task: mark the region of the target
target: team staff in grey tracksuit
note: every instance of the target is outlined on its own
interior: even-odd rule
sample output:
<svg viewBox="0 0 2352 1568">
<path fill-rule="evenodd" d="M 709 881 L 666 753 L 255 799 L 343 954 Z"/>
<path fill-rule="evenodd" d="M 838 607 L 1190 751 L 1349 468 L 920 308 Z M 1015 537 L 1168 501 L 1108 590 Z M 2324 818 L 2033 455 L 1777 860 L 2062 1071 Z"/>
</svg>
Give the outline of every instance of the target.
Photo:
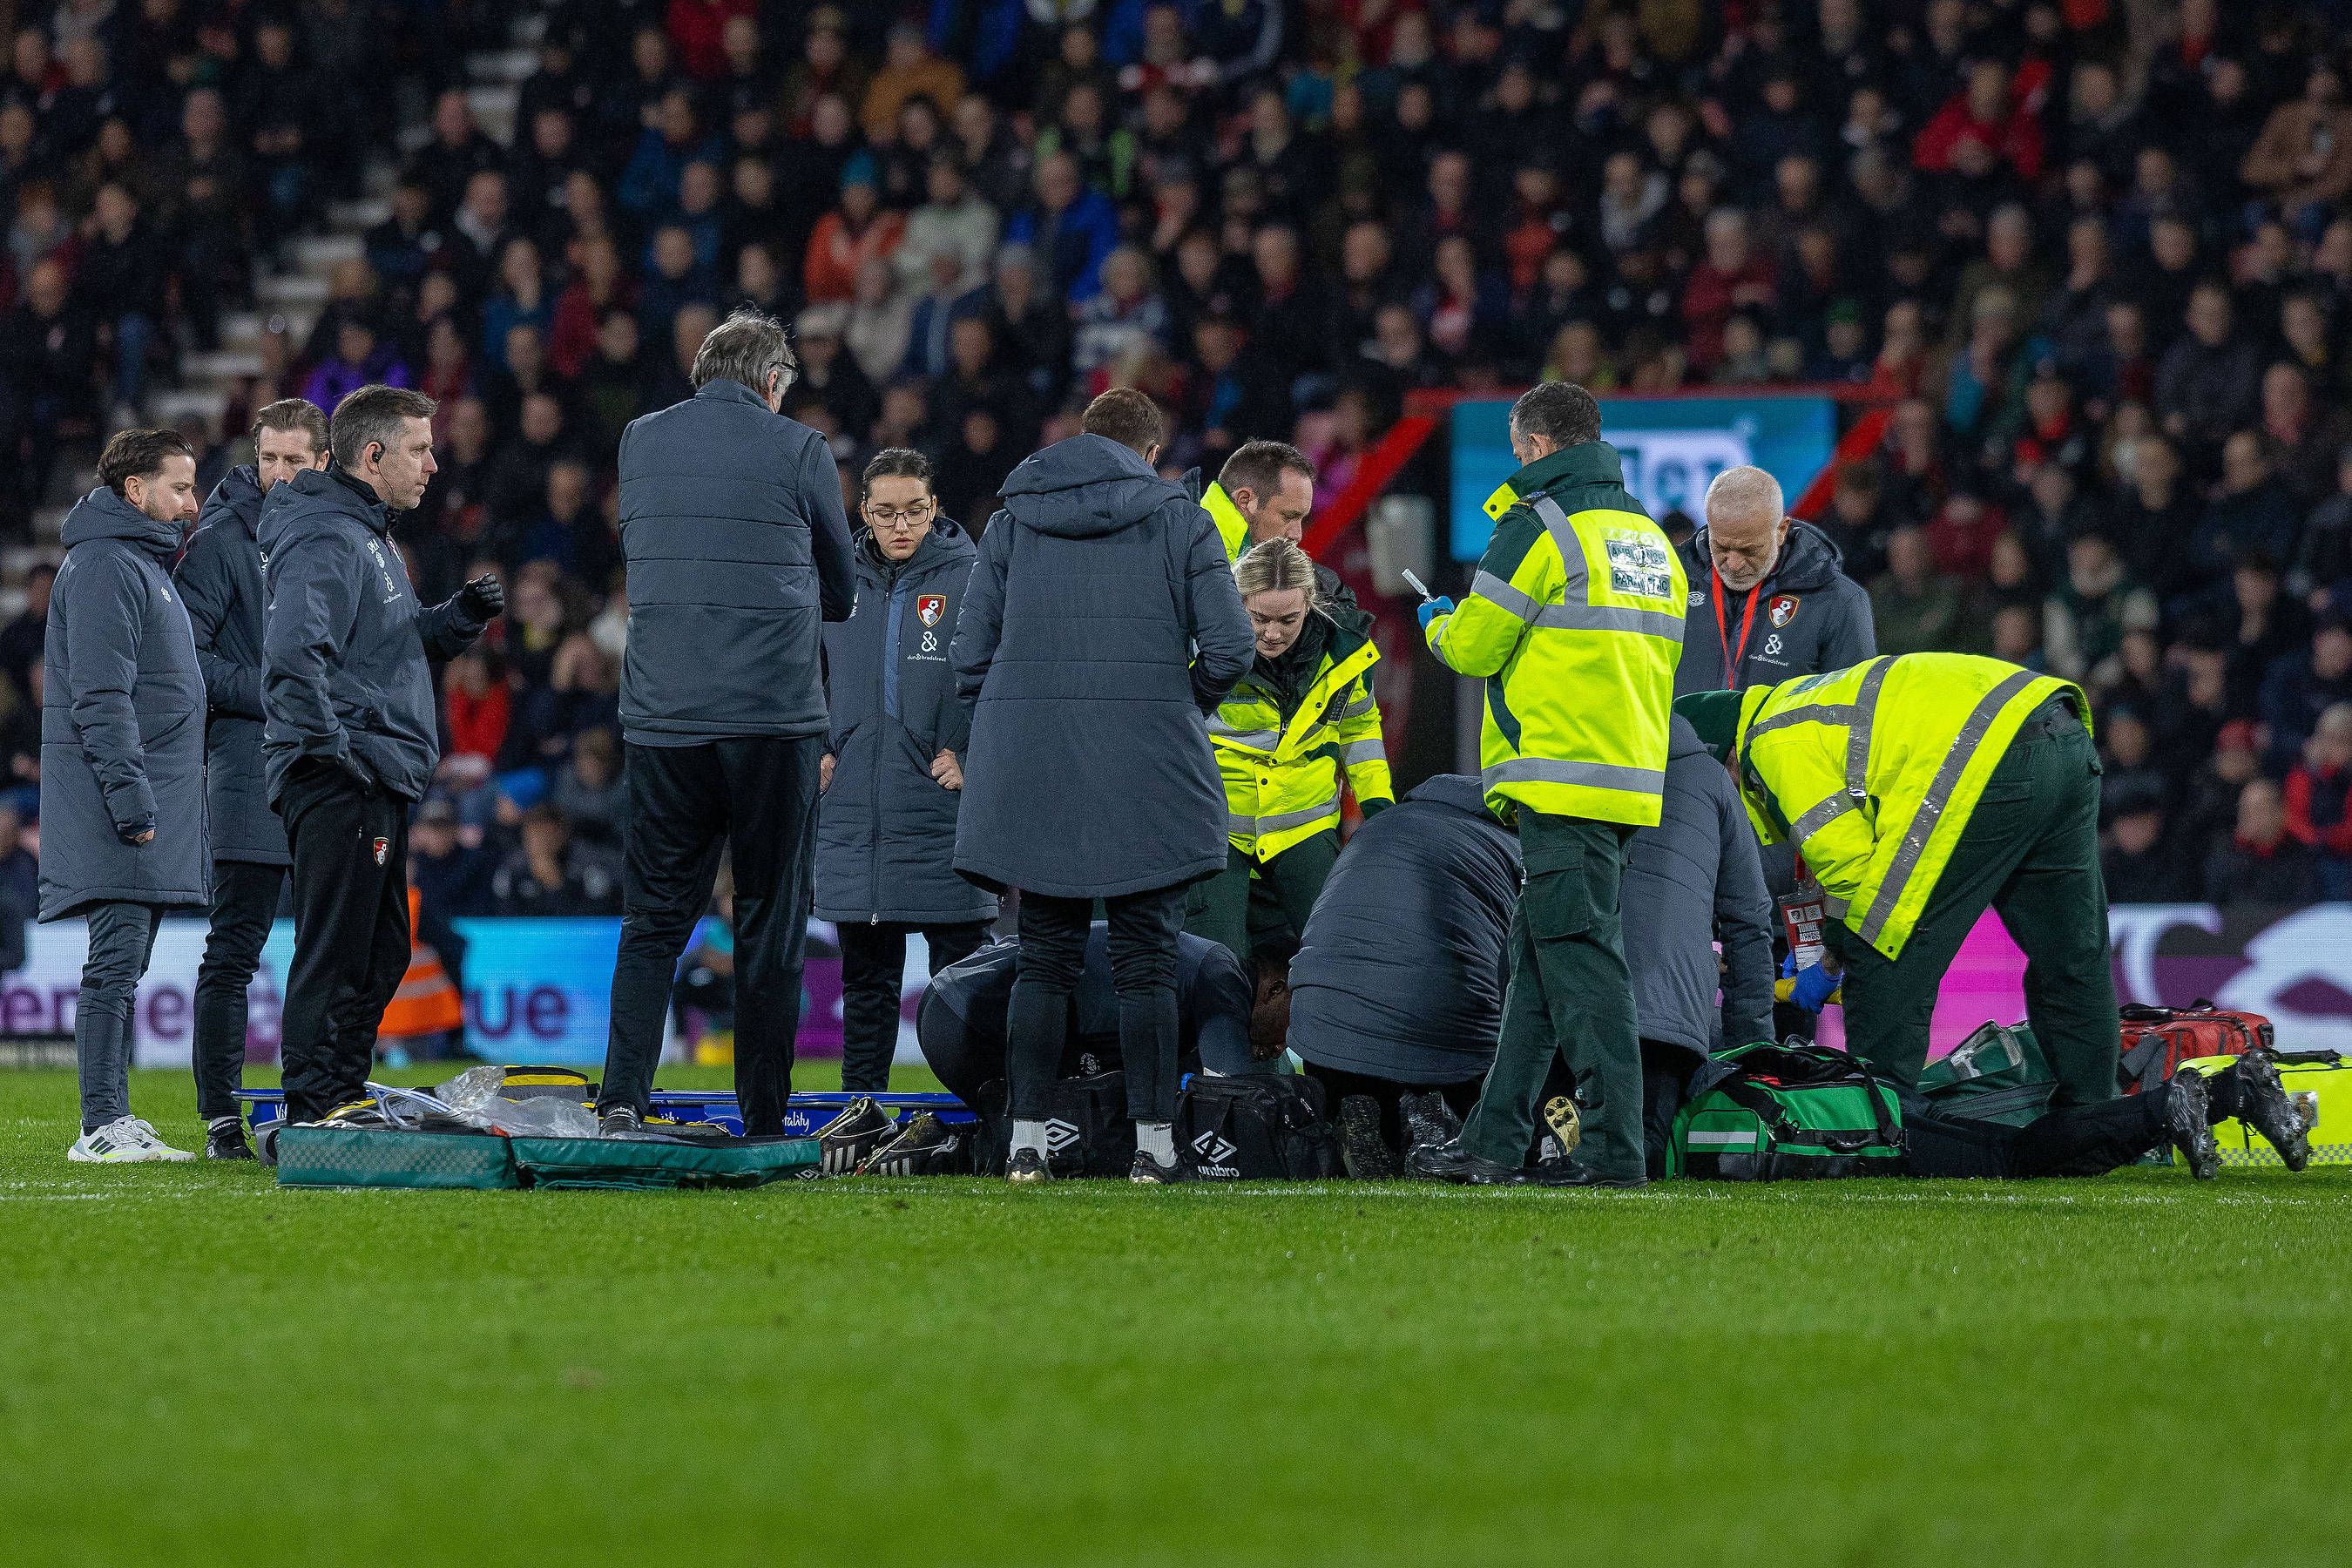
<svg viewBox="0 0 2352 1568">
<path fill-rule="evenodd" d="M 405 848 L 408 811 L 427 788 L 439 757 L 437 706 L 429 662 L 461 653 L 504 606 L 498 579 L 483 576 L 439 605 L 421 606 L 389 530 L 392 511 L 414 510 L 436 469 L 431 448 L 432 398 L 377 384 L 351 393 L 338 406 L 330 426 L 330 467 L 299 472 L 266 496 L 257 538 L 266 563 L 262 749 L 268 787 L 289 838 L 297 941 L 287 983 L 281 1047 L 288 1121 L 315 1121 L 362 1094 L 378 1024 L 407 966 L 410 939 Z"/>
<path fill-rule="evenodd" d="M 270 805 L 262 770 L 262 666 L 267 596 L 257 527 L 264 496 L 270 488 L 328 461 L 328 428 L 325 415 L 307 400 L 290 397 L 260 409 L 253 427 L 257 462 L 225 474 L 205 503 L 175 575 L 193 630 L 208 700 L 205 775 L 211 832 L 214 896 L 205 955 L 198 968 L 194 999 L 193 1053 L 198 1109 L 207 1124 L 207 1158 L 250 1158 L 234 1094 L 240 1085 L 247 1021 L 247 993 L 276 913 L 290 858 L 284 824 Z"/>
<path fill-rule="evenodd" d="M 1136 1181 L 1162 1182 L 1181 1176 L 1172 1142 L 1180 1038 L 1174 973 L 1186 885 L 1225 868 L 1227 812 L 1206 721 L 1249 665 L 1255 643 L 1223 548 L 1205 511 L 1151 467 L 1164 435 L 1160 413 L 1144 394 L 1116 387 L 1089 405 L 1080 434 L 1024 459 L 1003 486 L 1004 505 L 985 533 L 951 654 L 961 693 L 975 702 L 954 865 L 983 886 L 1021 889 L 1019 979 L 1013 993 L 1010 1027 L 1011 1178 L 1045 1180 L 1045 1101 L 1066 1037 L 1068 1001 L 1079 980 L 1095 900 L 1106 903 L 1129 1113 L 1137 1121 Z"/>
<path fill-rule="evenodd" d="M 863 529 L 856 540 L 858 591 L 853 615 L 824 628 L 829 732 L 824 759 L 815 871 L 815 913 L 835 924 L 844 964 L 844 1090 L 866 1094 L 886 1090 L 898 1029 L 907 934 L 920 931 L 932 976 L 977 950 L 999 909 L 995 896 L 955 873 L 952 863 L 970 711 L 956 692 L 948 654 L 976 550 L 968 534 L 938 512 L 929 461 L 914 450 L 891 447 L 876 454 L 864 471 Z"/>
<path fill-rule="evenodd" d="M 100 484 L 73 508 L 62 528 L 67 554 L 54 584 L 46 626 L 41 760 L 42 850 L 38 870 L 40 921 L 86 914 L 89 936 L 75 1022 L 82 1133 L 68 1152 L 74 1162 L 187 1160 L 129 1111 L 130 1010 L 164 911 L 206 904 L 209 869 L 203 774 L 205 688 L 188 621 L 167 574 L 185 523 L 196 517 L 194 454 L 174 430 L 128 430 L 110 438 L 99 462 Z"/>
<path fill-rule="evenodd" d="M 747 1133 L 781 1133 L 798 1026 L 826 710 L 822 674 L 822 624 L 847 618 L 856 592 L 838 472 L 824 437 L 777 412 L 796 368 L 781 324 L 747 308 L 707 335 L 692 366 L 695 396 L 632 422 L 619 447 L 620 512 L 630 623 L 620 693 L 627 793 L 623 934 L 613 981 L 610 1034 L 600 1109 L 609 1131 L 635 1127 L 646 1111 L 678 958 L 709 902 L 721 848 L 730 851 L 734 883 L 735 1080 Z"/>
<path fill-rule="evenodd" d="M 1727 469 L 1711 483 L 1706 500 L 1706 523 L 1681 548 L 1690 587 L 1682 660 L 1676 670 L 1675 694 L 1772 684 L 1808 674 L 1844 668 L 1875 655 L 1874 628 L 1867 592 L 1843 573 L 1837 547 L 1817 529 L 1784 515 L 1781 488 L 1766 470 L 1745 466 Z"/>
<path fill-rule="evenodd" d="M 1645 1156 L 1652 1179 L 1663 1177 L 1665 1142 L 1695 1075 L 1717 1047 L 1773 1039 L 1771 912 L 1756 839 L 1728 774 L 1683 717 L 1672 721 L 1661 822 L 1633 835 L 1620 899 L 1642 1050 Z"/>
</svg>

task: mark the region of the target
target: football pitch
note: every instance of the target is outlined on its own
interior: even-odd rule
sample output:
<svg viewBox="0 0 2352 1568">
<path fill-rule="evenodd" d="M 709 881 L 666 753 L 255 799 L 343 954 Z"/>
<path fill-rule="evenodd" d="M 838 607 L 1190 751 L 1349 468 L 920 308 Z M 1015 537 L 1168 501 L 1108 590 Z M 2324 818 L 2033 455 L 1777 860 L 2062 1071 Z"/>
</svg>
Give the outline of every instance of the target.
<svg viewBox="0 0 2352 1568">
<path fill-rule="evenodd" d="M 2130 1172 L 2093 1182 L 1659 1186 L 1643 1194 L 1458 1191 L 1401 1184 L 1141 1189 L 1094 1182 L 1023 1192 L 980 1180 L 839 1181 L 709 1194 L 278 1192 L 258 1166 L 71 1167 L 72 1075 L 3 1072 L 0 1095 L 0 1561 L 30 1564 L 550 1563 L 1168 1564 L 1311 1563 L 2344 1563 L 2352 1554 L 2352 1490 L 2343 1479 L 2352 1376 L 2352 1173 Z M 133 1106 L 183 1147 L 201 1144 L 185 1073 L 136 1074 Z"/>
</svg>

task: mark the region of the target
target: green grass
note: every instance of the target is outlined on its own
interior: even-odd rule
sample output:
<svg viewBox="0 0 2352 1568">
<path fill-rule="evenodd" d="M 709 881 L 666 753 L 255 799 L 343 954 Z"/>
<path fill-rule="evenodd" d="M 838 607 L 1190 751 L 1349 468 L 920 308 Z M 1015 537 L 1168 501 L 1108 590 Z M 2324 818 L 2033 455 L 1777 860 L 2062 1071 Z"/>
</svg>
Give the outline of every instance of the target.
<svg viewBox="0 0 2352 1568">
<path fill-rule="evenodd" d="M 279 1193 L 256 1167 L 70 1167 L 71 1075 L 0 1073 L 0 1558 L 12 1563 L 580 1562 L 992 1563 L 1508 1563 L 2342 1564 L 2352 1551 L 2352 1498 L 2341 1473 L 2352 1379 L 2352 1173 L 2229 1173 L 2207 1186 L 2159 1170 L 2080 1183 L 1658 1188 L 1644 1195 L 1452 1192 L 1404 1185 L 1140 1191 L 1096 1182 L 1024 1193 L 977 1181 L 793 1184 L 740 1194 Z M 133 1102 L 170 1137 L 196 1140 L 185 1075 L 141 1073 Z"/>
</svg>

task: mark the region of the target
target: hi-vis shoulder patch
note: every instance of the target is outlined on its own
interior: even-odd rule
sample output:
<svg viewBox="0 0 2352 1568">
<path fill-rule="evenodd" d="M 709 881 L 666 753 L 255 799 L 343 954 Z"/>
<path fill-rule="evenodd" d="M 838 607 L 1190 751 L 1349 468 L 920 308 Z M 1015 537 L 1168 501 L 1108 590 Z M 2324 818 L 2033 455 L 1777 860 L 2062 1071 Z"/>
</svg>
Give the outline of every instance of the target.
<svg viewBox="0 0 2352 1568">
<path fill-rule="evenodd" d="M 1667 547 L 1661 538 L 1639 534 L 1612 534 L 1604 539 L 1603 545 L 1609 565 L 1611 591 L 1615 595 L 1659 599 L 1669 597 L 1672 593 L 1672 567 Z"/>
<path fill-rule="evenodd" d="M 1509 483 L 1506 482 L 1496 489 L 1483 503 L 1483 510 L 1490 519 L 1498 521 L 1512 507 L 1519 502 L 1521 497 Z"/>
</svg>

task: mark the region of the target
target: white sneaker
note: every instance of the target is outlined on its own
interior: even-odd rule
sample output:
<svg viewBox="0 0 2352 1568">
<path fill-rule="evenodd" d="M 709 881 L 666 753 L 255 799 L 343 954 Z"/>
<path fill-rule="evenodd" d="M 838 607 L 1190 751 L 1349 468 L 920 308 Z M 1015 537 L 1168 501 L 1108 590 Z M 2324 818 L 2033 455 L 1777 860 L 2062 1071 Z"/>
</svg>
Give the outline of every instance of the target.
<svg viewBox="0 0 2352 1568">
<path fill-rule="evenodd" d="M 67 1159 L 74 1163 L 191 1162 L 194 1159 L 194 1153 L 167 1145 L 146 1121 L 126 1115 L 96 1130 L 82 1134 L 68 1150 Z"/>
</svg>

